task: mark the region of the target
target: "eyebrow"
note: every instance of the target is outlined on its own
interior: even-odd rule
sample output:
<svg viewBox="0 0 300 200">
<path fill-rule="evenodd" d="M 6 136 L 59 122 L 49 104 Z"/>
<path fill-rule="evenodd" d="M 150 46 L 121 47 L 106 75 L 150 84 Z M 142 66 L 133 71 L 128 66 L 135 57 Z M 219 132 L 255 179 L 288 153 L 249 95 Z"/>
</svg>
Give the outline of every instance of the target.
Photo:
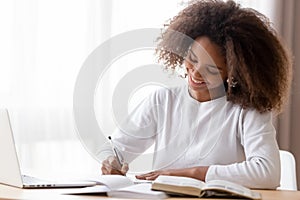
<svg viewBox="0 0 300 200">
<path fill-rule="evenodd" d="M 218 66 L 207 64 L 206 65 L 206 66 L 220 69 L 221 71 L 223 68 Z M 198 58 L 194 52 L 193 53 L 192 49 L 188 50 L 193 54 L 193 56 L 197 58 L 198 60 Z"/>
</svg>

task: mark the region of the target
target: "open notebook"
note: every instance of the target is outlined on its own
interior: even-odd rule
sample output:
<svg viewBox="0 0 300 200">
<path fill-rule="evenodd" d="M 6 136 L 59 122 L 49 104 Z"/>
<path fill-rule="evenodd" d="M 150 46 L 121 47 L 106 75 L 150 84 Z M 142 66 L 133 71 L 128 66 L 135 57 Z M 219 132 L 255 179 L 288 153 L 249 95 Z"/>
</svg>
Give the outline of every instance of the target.
<svg viewBox="0 0 300 200">
<path fill-rule="evenodd" d="M 133 198 L 146 199 L 163 199 L 169 197 L 164 192 L 151 190 L 152 181 L 137 180 L 132 177 L 123 176 L 119 175 L 103 175 L 95 179 L 91 180 L 97 182 L 97 186 L 82 188 L 81 189 L 65 191 L 64 194 L 69 194 L 88 195 L 92 194 L 105 195 L 112 197 L 128 198 L 135 199 Z"/>
<path fill-rule="evenodd" d="M 67 182 L 55 182 L 42 180 L 31 176 L 22 175 L 18 159 L 12 130 L 9 115 L 7 109 L 0 109 L 0 163 L 1 161 L 0 170 L 0 183 L 17 187 L 24 188 L 55 188 L 78 187 L 82 187 L 91 186 L 95 185 L 95 182 L 86 181 L 74 182 L 73 181 Z"/>
</svg>

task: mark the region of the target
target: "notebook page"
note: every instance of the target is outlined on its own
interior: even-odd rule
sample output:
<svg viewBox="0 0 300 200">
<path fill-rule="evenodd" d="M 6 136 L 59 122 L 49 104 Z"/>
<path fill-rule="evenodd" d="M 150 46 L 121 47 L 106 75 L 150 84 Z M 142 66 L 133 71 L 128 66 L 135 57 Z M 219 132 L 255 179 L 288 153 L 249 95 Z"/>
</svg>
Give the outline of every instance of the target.
<svg viewBox="0 0 300 200">
<path fill-rule="evenodd" d="M 149 199 L 161 199 L 169 197 L 164 192 L 158 191 L 152 191 L 151 188 L 151 184 L 149 183 L 140 183 L 142 184 L 137 184 L 123 188 L 117 190 L 113 190 L 106 193 L 110 197 L 132 198 Z"/>
</svg>

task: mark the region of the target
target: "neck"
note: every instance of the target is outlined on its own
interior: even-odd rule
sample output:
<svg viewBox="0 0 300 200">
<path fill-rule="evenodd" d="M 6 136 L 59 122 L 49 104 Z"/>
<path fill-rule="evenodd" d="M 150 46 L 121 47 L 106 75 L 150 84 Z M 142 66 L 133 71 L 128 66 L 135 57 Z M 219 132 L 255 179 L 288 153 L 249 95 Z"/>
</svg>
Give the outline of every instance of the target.
<svg viewBox="0 0 300 200">
<path fill-rule="evenodd" d="M 219 98 L 223 96 L 225 96 L 226 93 L 224 88 L 223 85 L 222 86 L 212 89 L 201 92 L 196 91 L 192 90 L 189 87 L 189 92 L 191 96 L 191 97 L 200 102 L 204 102 Z"/>
</svg>

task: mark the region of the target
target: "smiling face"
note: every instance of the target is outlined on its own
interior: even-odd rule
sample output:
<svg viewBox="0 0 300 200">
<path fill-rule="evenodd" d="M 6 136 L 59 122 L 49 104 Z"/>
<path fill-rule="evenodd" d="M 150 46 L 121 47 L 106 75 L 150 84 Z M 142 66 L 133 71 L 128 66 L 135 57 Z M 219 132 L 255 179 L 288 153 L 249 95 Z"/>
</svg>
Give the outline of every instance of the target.
<svg viewBox="0 0 300 200">
<path fill-rule="evenodd" d="M 189 89 L 190 95 L 195 99 L 202 102 L 211 100 L 219 97 L 225 94 L 224 82 L 227 78 L 227 70 L 224 56 L 222 56 L 220 48 L 207 37 L 203 36 L 197 38 L 190 48 L 185 61 L 185 67 L 187 68 Z"/>
</svg>

